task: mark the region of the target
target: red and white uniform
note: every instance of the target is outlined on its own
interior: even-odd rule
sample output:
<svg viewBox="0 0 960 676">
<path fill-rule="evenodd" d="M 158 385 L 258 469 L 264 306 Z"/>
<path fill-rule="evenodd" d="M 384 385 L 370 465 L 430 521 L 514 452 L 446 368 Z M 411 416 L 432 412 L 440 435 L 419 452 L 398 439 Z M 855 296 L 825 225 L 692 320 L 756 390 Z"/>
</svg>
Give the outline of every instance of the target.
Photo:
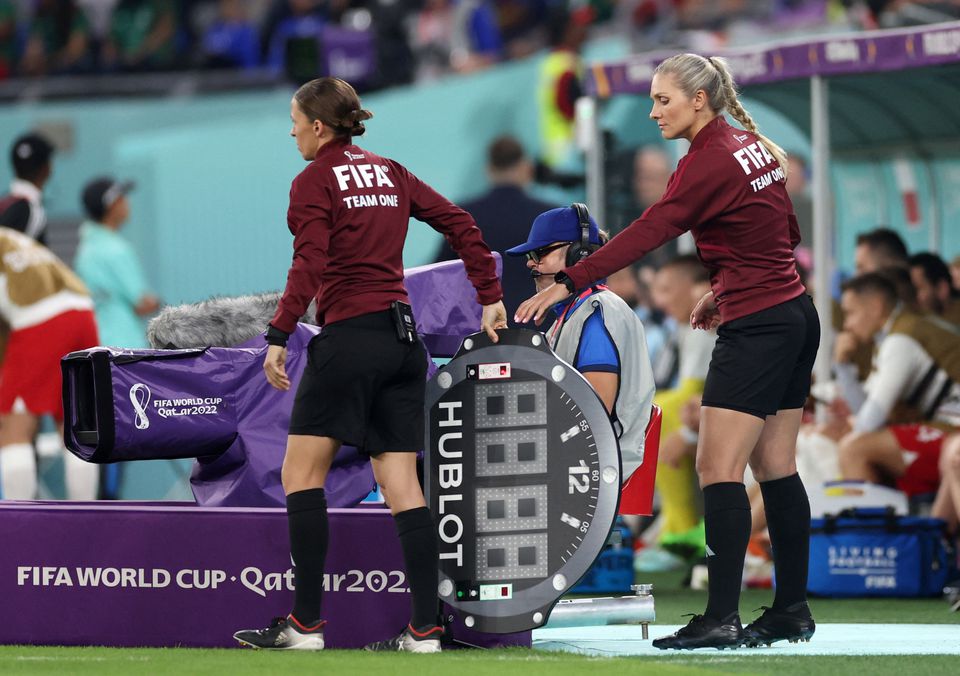
<svg viewBox="0 0 960 676">
<path fill-rule="evenodd" d="M 70 352 L 95 346 L 99 343 L 93 311 L 93 302 L 79 278 L 48 249 L 21 233 L 5 227 L 0 227 L 0 315 L 11 329 L 0 371 L 0 414 L 14 413 L 49 414 L 62 421 L 62 404 L 60 358 Z"/>
</svg>

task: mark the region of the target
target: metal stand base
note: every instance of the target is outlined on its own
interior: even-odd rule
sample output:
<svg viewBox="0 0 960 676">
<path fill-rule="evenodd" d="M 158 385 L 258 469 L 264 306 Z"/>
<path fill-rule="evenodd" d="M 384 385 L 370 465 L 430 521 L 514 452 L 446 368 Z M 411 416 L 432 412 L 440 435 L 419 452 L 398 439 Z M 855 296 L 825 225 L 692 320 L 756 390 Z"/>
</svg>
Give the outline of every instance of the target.
<svg viewBox="0 0 960 676">
<path fill-rule="evenodd" d="M 649 639 L 649 624 L 655 621 L 655 610 L 652 584 L 640 584 L 631 587 L 634 592 L 632 596 L 568 599 L 559 601 L 551 612 L 546 628 L 632 624 L 640 624 L 644 641 Z"/>
</svg>

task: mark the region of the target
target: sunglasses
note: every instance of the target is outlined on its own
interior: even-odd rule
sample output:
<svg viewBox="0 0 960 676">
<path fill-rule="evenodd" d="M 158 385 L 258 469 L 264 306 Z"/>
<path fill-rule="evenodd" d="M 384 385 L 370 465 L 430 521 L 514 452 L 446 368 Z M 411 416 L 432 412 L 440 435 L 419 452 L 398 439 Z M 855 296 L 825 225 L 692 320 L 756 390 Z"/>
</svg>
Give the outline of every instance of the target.
<svg viewBox="0 0 960 676">
<path fill-rule="evenodd" d="M 560 243 L 549 245 L 532 250 L 525 254 L 527 259 L 537 264 L 541 262 L 543 258 L 553 251 L 569 245 L 567 242 Z"/>
</svg>

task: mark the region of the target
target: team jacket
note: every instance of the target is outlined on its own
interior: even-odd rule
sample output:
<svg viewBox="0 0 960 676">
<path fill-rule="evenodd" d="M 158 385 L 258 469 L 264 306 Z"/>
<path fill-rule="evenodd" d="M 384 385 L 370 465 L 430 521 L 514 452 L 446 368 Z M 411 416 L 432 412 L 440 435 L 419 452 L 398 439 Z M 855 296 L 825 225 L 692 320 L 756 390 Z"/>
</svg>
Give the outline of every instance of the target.
<svg viewBox="0 0 960 676">
<path fill-rule="evenodd" d="M 294 253 L 286 287 L 271 325 L 290 334 L 314 295 L 317 299 L 317 319 L 320 325 L 387 309 L 394 300 L 408 301 L 403 282 L 402 251 L 411 215 L 441 232 L 463 261 L 480 303 L 491 304 L 503 298 L 494 259 L 472 217 L 430 188 L 400 164 L 343 141 L 332 141 L 321 147 L 314 160 L 292 182 L 287 224 L 294 237 Z"/>
<path fill-rule="evenodd" d="M 785 186 L 784 171 L 752 133 L 731 127 L 721 114 L 697 134 L 669 181 L 663 197 L 601 249 L 565 271 L 577 288 L 584 288 L 595 280 L 609 275 L 684 232 L 692 230 L 699 258 L 710 273 L 712 290 L 723 323 L 773 306 L 794 298 L 804 292 L 796 267 L 793 251 L 800 241 L 798 225 Z"/>
</svg>

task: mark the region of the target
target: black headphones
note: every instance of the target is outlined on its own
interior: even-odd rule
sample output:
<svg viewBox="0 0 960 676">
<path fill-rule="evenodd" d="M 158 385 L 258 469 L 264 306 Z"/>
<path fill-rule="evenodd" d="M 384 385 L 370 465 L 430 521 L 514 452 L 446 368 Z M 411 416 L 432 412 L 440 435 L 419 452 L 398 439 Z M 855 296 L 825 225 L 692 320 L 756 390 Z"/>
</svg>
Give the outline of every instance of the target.
<svg viewBox="0 0 960 676">
<path fill-rule="evenodd" d="M 580 233 L 580 240 L 571 244 L 566 252 L 565 267 L 569 267 L 574 265 L 581 260 L 585 258 L 598 249 L 599 245 L 590 243 L 590 230 L 591 224 L 588 210 L 585 204 L 581 203 L 572 203 L 571 208 L 575 210 L 577 215 Z"/>
</svg>

